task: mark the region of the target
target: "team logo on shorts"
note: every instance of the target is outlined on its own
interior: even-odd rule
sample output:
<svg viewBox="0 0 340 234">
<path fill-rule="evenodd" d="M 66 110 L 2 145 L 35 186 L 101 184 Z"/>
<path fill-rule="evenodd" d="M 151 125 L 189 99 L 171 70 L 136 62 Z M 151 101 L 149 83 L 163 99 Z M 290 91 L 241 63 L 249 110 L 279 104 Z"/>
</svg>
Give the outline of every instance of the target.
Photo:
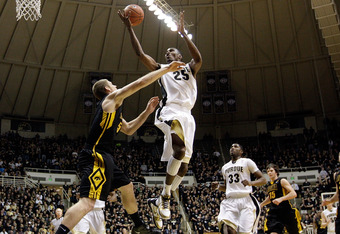
<svg viewBox="0 0 340 234">
<path fill-rule="evenodd" d="M 99 167 L 94 173 L 92 173 L 89 179 L 90 179 L 92 185 L 94 186 L 95 190 L 96 190 L 101 187 L 106 180 L 105 176 L 102 171 L 101 171 Z"/>
</svg>

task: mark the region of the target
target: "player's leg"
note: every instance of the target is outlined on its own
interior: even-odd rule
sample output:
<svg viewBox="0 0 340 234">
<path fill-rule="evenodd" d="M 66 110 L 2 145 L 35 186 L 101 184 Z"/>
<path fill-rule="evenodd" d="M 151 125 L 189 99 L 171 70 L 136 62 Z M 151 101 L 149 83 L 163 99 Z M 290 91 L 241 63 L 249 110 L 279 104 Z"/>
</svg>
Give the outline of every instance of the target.
<svg viewBox="0 0 340 234">
<path fill-rule="evenodd" d="M 183 157 L 182 162 L 178 172 L 174 179 L 172 183 L 171 189 L 172 191 L 176 191 L 176 190 L 181 183 L 188 170 L 188 165 L 190 161 L 192 153 L 193 144 L 194 140 L 194 136 L 196 127 L 194 119 L 193 119 L 191 115 L 183 124 L 186 128 L 183 132 L 185 140 L 185 146 L 186 150 L 184 158 Z"/>
<path fill-rule="evenodd" d="M 124 208 L 126 210 L 130 217 L 133 221 L 135 225 L 132 230 L 132 234 L 137 233 L 143 234 L 148 233 L 150 233 L 144 225 L 143 221 L 141 220 L 138 212 L 138 208 L 136 199 L 134 193 L 133 185 L 130 181 L 130 183 L 126 185 L 119 188 L 118 189 L 121 193 L 121 197 Z"/>
<path fill-rule="evenodd" d="M 93 209 L 96 199 L 106 200 L 107 195 L 108 196 L 111 183 L 111 173 L 104 169 L 112 167 L 113 161 L 112 155 L 108 154 L 104 152 L 94 152 L 91 150 L 83 149 L 79 156 L 79 164 L 82 169 L 82 178 L 80 188 L 80 199 L 75 205 L 68 209 L 61 224 L 57 230 L 56 234 L 61 234 L 68 233 L 87 213 Z"/>
<path fill-rule="evenodd" d="M 238 199 L 240 203 L 239 207 L 240 211 L 239 219 L 238 224 L 238 229 L 239 233 L 253 233 L 257 232 L 257 218 L 259 217 L 260 213 L 260 206 L 257 200 L 251 195 L 249 195 L 249 196 L 241 198 Z"/>
<path fill-rule="evenodd" d="M 218 221 L 219 229 L 222 234 L 237 234 L 239 216 L 238 201 L 238 199 L 230 198 L 223 200 L 220 205 L 220 211 L 218 217 Z"/>
<path fill-rule="evenodd" d="M 80 198 L 78 202 L 70 208 L 67 211 L 65 215 L 62 223 L 59 227 L 56 233 L 57 234 L 61 234 L 68 233 L 85 215 L 94 208 L 95 200 L 96 199 L 92 199 L 84 197 Z"/>
<path fill-rule="evenodd" d="M 93 213 L 93 209 L 92 211 L 88 212 L 77 224 L 72 230 L 72 233 L 75 234 L 87 234 L 90 229 L 90 225 L 89 220 L 92 220 L 91 219 L 91 214 Z M 89 216 L 89 219 L 88 218 Z"/>
<path fill-rule="evenodd" d="M 159 208 L 159 213 L 163 219 L 170 219 L 171 212 L 170 211 L 170 204 L 171 190 L 172 184 L 175 178 L 178 173 L 182 163 L 182 159 L 184 158 L 186 150 L 184 140 L 184 135 L 182 127 L 179 121 L 173 120 L 171 123 L 171 134 L 173 154 L 170 158 L 167 165 L 167 171 L 164 189 L 161 195 L 157 200 L 156 203 Z"/>
<path fill-rule="evenodd" d="M 230 226 L 226 224 L 222 224 L 221 233 L 224 234 L 235 234 L 237 233 L 235 229 L 234 229 Z"/>
<path fill-rule="evenodd" d="M 284 224 L 289 234 L 300 234 L 298 233 L 302 232 L 301 218 L 299 211 L 295 208 L 293 208 L 292 211 L 288 212 L 285 212 L 286 214 L 280 218 L 284 219 Z"/>
</svg>

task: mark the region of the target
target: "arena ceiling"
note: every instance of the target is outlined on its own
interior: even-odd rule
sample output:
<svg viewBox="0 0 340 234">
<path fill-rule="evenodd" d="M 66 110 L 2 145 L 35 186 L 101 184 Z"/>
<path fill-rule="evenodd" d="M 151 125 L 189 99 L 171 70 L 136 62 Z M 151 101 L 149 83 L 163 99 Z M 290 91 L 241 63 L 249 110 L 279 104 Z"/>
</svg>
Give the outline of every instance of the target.
<svg viewBox="0 0 340 234">
<path fill-rule="evenodd" d="M 309 0 L 167 0 L 175 11 L 185 10 L 185 21 L 190 24 L 189 32 L 193 35 L 193 40 L 201 52 L 203 59 L 203 66 L 197 78 L 199 91 L 196 105 L 193 111 L 198 126 L 226 124 L 255 121 L 261 116 L 279 115 L 284 116 L 294 113 L 312 112 L 316 115 L 330 115 L 339 114 L 339 101 L 337 91 L 337 81 L 327 49 Z M 85 127 L 89 125 L 92 115 L 84 113 L 84 102 L 90 93 L 90 74 L 105 73 L 112 74 L 113 82 L 120 87 L 136 79 L 147 72 L 134 53 L 126 30 L 116 12 L 129 4 L 137 4 L 143 7 L 146 15 L 143 23 L 133 28 L 141 42 L 145 52 L 164 64 L 164 52 L 169 47 L 177 47 L 182 51 L 185 63 L 191 59 L 183 39 L 175 33 L 171 31 L 149 11 L 143 0 L 42 0 L 41 5 L 42 18 L 35 22 L 16 19 L 16 4 L 14 0 L 1 0 L 0 8 L 0 115 L 53 120 L 57 125 Z M 130 120 L 144 110 L 149 97 L 160 94 L 159 87 L 156 83 L 129 97 L 124 104 L 124 118 Z M 230 78 L 230 86 L 228 91 L 220 90 L 218 85 L 215 92 L 208 92 L 206 72 L 223 71 L 227 70 Z M 236 112 L 228 112 L 228 106 L 224 104 L 222 110 L 215 108 L 214 98 L 223 96 L 226 103 L 228 93 L 236 96 Z M 202 97 L 211 98 L 213 106 L 210 114 L 203 114 Z M 218 110 L 224 112 L 216 114 Z"/>
</svg>

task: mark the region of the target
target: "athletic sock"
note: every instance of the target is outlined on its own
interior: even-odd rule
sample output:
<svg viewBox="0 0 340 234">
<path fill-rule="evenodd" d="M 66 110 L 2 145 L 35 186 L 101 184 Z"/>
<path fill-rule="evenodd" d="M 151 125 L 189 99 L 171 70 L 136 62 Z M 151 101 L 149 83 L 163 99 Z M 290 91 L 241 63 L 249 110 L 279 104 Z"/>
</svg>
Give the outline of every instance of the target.
<svg viewBox="0 0 340 234">
<path fill-rule="evenodd" d="M 172 191 L 176 191 L 176 190 L 181 183 L 184 177 L 183 177 L 176 175 L 176 176 L 173 181 L 171 188 Z"/>
<path fill-rule="evenodd" d="M 143 223 L 139 216 L 138 210 L 137 212 L 133 213 L 134 214 L 129 214 L 130 218 L 132 219 L 134 223 L 136 228 L 142 225 L 143 225 Z"/>
<path fill-rule="evenodd" d="M 61 224 L 60 225 L 55 234 L 65 234 L 69 233 L 70 230 L 65 225 Z"/>
</svg>

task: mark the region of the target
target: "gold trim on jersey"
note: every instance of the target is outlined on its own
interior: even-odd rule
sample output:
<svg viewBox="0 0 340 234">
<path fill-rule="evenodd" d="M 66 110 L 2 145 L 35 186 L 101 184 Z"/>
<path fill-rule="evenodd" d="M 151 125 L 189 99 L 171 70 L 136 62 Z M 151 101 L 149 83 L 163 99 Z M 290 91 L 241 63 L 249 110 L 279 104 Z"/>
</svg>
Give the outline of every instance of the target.
<svg viewBox="0 0 340 234">
<path fill-rule="evenodd" d="M 301 224 L 301 217 L 300 213 L 297 208 L 293 208 L 295 211 L 295 217 L 297 221 L 298 229 L 298 230 L 300 234 L 303 230 L 303 228 Z"/>
<path fill-rule="evenodd" d="M 221 220 L 218 225 L 220 230 L 221 230 L 222 226 L 223 223 L 229 226 L 235 230 L 237 230 L 237 225 L 233 223 L 228 220 Z"/>
<path fill-rule="evenodd" d="M 97 152 L 96 152 L 95 148 L 98 144 L 105 131 L 111 127 L 112 127 L 115 117 L 116 112 L 110 113 L 104 112 L 103 110 L 102 122 L 101 120 L 100 126 L 101 126 L 103 130 L 98 139 L 93 147 L 92 154 L 94 158 L 94 163 L 93 170 L 89 177 L 89 182 L 90 180 L 91 185 L 89 193 L 89 198 L 98 199 L 100 199 L 100 197 L 102 189 L 102 185 L 106 182 L 105 171 L 105 165 L 104 160 L 101 154 Z"/>
<path fill-rule="evenodd" d="M 173 120 L 171 124 L 171 130 L 175 132 L 180 138 L 185 144 L 185 140 L 183 130 L 181 125 L 179 121 L 177 120 Z"/>
</svg>

